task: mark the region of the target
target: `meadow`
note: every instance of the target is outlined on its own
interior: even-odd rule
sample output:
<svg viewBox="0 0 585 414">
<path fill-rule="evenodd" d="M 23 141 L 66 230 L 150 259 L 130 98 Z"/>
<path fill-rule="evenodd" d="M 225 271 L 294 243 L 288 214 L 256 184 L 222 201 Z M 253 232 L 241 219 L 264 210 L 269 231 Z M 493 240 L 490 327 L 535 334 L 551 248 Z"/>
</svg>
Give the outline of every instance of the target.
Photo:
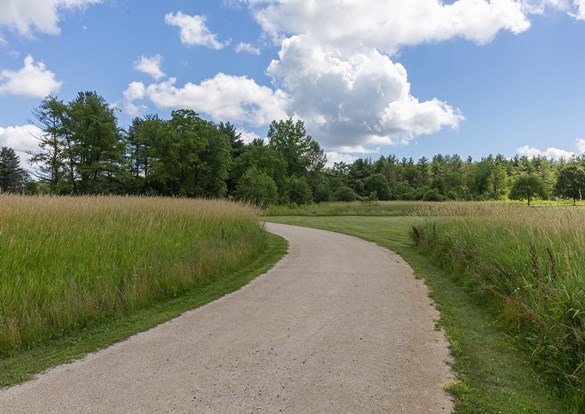
<svg viewBox="0 0 585 414">
<path fill-rule="evenodd" d="M 536 365 L 562 387 L 574 390 L 577 395 L 585 395 L 585 255 L 585 212 L 579 207 L 542 207 L 528 208 L 520 205 L 474 204 L 455 204 L 436 209 L 422 209 L 419 215 L 428 216 L 413 226 L 413 241 L 443 266 L 453 270 L 460 283 L 471 288 L 476 294 L 489 300 L 489 304 L 509 328 L 517 343 L 527 351 Z M 442 215 L 438 219 L 437 210 Z"/>
<path fill-rule="evenodd" d="M 80 331 L 86 327 L 113 316 L 130 314 L 148 306 L 178 297 L 190 289 L 225 274 L 244 268 L 266 251 L 269 240 L 267 234 L 258 223 L 258 210 L 250 206 L 223 201 L 159 198 L 117 197 L 65 197 L 0 195 L 0 357 L 7 357 L 20 350 L 31 348 L 46 341 Z"/>
</svg>

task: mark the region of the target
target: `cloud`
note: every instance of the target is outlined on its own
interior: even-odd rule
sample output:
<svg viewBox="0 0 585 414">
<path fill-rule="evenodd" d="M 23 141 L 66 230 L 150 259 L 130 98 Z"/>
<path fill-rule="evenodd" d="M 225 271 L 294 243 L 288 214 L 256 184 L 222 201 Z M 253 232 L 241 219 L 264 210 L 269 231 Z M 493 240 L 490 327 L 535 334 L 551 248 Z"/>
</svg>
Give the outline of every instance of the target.
<svg viewBox="0 0 585 414">
<path fill-rule="evenodd" d="M 585 0 L 574 0 L 575 11 L 572 13 L 573 17 L 574 17 L 579 20 L 585 20 Z"/>
<path fill-rule="evenodd" d="M 513 33 L 520 33 L 530 28 L 530 23 L 523 9 L 521 2 L 514 0 L 460 0 L 447 4 L 437 0 L 369 0 L 338 2 L 317 2 L 313 0 L 290 0 L 286 1 L 249 1 L 256 19 L 263 29 L 275 39 L 281 39 L 292 34 L 305 34 L 321 43 L 333 44 L 345 47 L 372 47 L 387 53 L 395 53 L 400 46 L 442 41 L 458 37 L 467 39 L 480 43 L 488 43 L 500 30 L 507 30 Z"/>
<path fill-rule="evenodd" d="M 407 142 L 417 135 L 430 134 L 438 131 L 444 127 L 456 127 L 463 118 L 459 111 L 436 99 L 421 102 L 410 94 L 410 86 L 405 68 L 400 63 L 395 63 L 387 56 L 374 49 L 347 50 L 315 42 L 301 34 L 284 40 L 277 60 L 272 61 L 267 71 L 286 92 L 289 98 L 288 109 L 306 122 L 311 133 L 328 148 L 338 150 L 345 146 L 368 145 L 393 145 Z"/>
<path fill-rule="evenodd" d="M 266 125 L 275 119 L 287 118 L 287 114 L 285 110 L 286 96 L 281 90 L 274 91 L 268 87 L 259 85 L 253 80 L 245 76 L 231 76 L 219 72 L 215 77 L 205 80 L 199 84 L 187 83 L 181 87 L 177 87 L 175 77 L 162 82 L 151 84 L 145 87 L 142 83 L 135 82 L 131 83 L 124 94 L 128 104 L 134 105 L 134 101 L 149 98 L 157 107 L 167 109 L 190 109 L 208 114 L 216 121 L 233 122 L 256 126 Z"/>
<path fill-rule="evenodd" d="M 550 147 L 543 151 L 540 150 L 534 147 L 524 146 L 517 149 L 517 153 L 522 156 L 526 156 L 530 158 L 539 156 L 551 159 L 558 160 L 562 159 L 569 160 L 575 156 L 576 154 L 572 152 L 560 149 L 554 147 Z"/>
<path fill-rule="evenodd" d="M 255 140 L 256 139 L 264 139 L 258 135 L 258 134 L 254 132 L 241 129 L 238 129 L 237 132 L 241 134 L 241 139 L 242 139 L 244 143 L 248 144 Z"/>
<path fill-rule="evenodd" d="M 165 75 L 161 68 L 162 56 L 157 54 L 156 56 L 150 57 L 143 56 L 138 60 L 134 62 L 134 69 L 147 74 L 151 76 L 156 80 L 162 79 Z"/>
<path fill-rule="evenodd" d="M 132 116 L 136 116 L 140 115 L 143 111 L 147 109 L 145 105 L 135 105 L 135 100 L 141 100 L 145 97 L 146 93 L 146 89 L 144 84 L 140 82 L 131 82 L 123 93 L 124 97 L 124 102 L 123 109 L 128 115 Z"/>
<path fill-rule="evenodd" d="M 326 152 L 327 160 L 327 167 L 331 167 L 336 163 L 342 162 L 347 164 L 351 164 L 358 159 L 357 158 L 357 157 L 347 154 L 340 153 L 338 152 L 332 151 L 330 152 Z"/>
<path fill-rule="evenodd" d="M 585 139 L 578 139 L 576 144 L 578 149 L 581 154 L 585 154 Z"/>
<path fill-rule="evenodd" d="M 17 71 L 5 70 L 0 70 L 0 94 L 7 94 L 28 97 L 42 98 L 59 90 L 63 82 L 56 80 L 55 74 L 46 68 L 45 64 L 41 61 L 36 63 L 30 54 L 24 60 L 24 67 Z"/>
<path fill-rule="evenodd" d="M 175 14 L 169 13 L 165 16 L 165 24 L 176 26 L 180 28 L 180 37 L 183 44 L 190 46 L 203 46 L 218 50 L 223 48 L 228 45 L 232 41 L 221 42 L 217 40 L 217 35 L 212 33 L 206 26 L 206 17 L 197 15 L 191 16 L 184 14 L 180 11 Z"/>
<path fill-rule="evenodd" d="M 78 8 L 100 3 L 104 0 L 0 0 L 0 27 L 7 27 L 26 37 L 32 37 L 35 30 L 40 32 L 54 35 L 60 33 L 59 23 L 61 12 L 68 9 Z"/>
<path fill-rule="evenodd" d="M 233 49 L 237 52 L 235 53 L 239 53 L 243 52 L 255 55 L 259 55 L 260 53 L 260 49 L 252 46 L 251 44 L 247 43 L 241 42 Z"/>
<path fill-rule="evenodd" d="M 12 126 L 5 128 L 0 127 L 0 147 L 8 147 L 14 149 L 16 153 L 21 159 L 21 167 L 28 170 L 33 170 L 28 161 L 31 157 L 30 153 L 35 153 L 39 151 L 39 138 L 43 135 L 43 131 L 38 127 L 31 124 L 19 126 Z"/>
</svg>

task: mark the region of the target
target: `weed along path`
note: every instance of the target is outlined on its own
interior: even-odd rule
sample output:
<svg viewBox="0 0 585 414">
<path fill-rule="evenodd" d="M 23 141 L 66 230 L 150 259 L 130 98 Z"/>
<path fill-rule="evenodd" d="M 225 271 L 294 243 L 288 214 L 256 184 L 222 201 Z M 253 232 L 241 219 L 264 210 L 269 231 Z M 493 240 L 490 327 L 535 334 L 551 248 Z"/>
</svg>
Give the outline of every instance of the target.
<svg viewBox="0 0 585 414">
<path fill-rule="evenodd" d="M 448 362 L 449 354 L 442 333 L 433 328 L 439 313 L 431 306 L 425 285 L 413 277 L 411 269 L 397 255 L 366 241 L 332 232 L 267 223 L 268 230 L 289 239 L 289 254 L 270 271 L 236 292 L 79 361 L 56 368 L 27 383 L 0 391 L 0 412 L 5 413 L 256 413 L 450 413 L 453 404 L 441 386 L 452 380 Z"/>
</svg>

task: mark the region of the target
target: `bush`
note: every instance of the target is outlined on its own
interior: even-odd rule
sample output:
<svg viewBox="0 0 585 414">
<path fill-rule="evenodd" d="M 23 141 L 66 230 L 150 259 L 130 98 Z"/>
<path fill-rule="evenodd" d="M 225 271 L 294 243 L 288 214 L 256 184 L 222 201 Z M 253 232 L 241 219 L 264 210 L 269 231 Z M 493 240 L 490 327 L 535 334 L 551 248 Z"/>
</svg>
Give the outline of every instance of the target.
<svg viewBox="0 0 585 414">
<path fill-rule="evenodd" d="M 276 203 L 278 198 L 278 193 L 276 185 L 273 179 L 264 172 L 259 170 L 254 166 L 246 170 L 236 186 L 236 195 L 238 199 L 245 200 L 263 207 Z"/>
<path fill-rule="evenodd" d="M 336 201 L 343 201 L 347 202 L 354 201 L 358 198 L 356 194 L 350 187 L 346 186 L 341 186 L 333 192 L 333 200 Z"/>
<path fill-rule="evenodd" d="M 287 179 L 285 186 L 286 186 L 286 196 L 290 202 L 298 205 L 309 204 L 313 202 L 313 197 L 309 183 L 305 177 L 296 177 L 294 176 Z"/>
<path fill-rule="evenodd" d="M 426 191 L 423 196 L 423 200 L 426 201 L 443 201 L 444 199 L 442 195 L 440 193 L 438 189 L 434 188 Z"/>
</svg>

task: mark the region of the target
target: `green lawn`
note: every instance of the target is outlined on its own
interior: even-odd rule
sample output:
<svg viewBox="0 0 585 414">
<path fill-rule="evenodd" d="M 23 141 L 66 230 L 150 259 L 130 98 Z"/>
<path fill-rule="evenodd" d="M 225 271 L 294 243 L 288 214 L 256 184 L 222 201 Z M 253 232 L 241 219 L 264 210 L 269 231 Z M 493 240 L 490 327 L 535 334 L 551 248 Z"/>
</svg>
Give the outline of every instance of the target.
<svg viewBox="0 0 585 414">
<path fill-rule="evenodd" d="M 521 413 L 564 414 L 572 412 L 530 363 L 526 354 L 514 348 L 512 340 L 506 336 L 504 327 L 498 324 L 498 315 L 491 314 L 483 300 L 459 285 L 454 276 L 440 269 L 411 244 L 408 231 L 419 219 L 415 217 L 366 217 L 362 216 L 328 217 L 266 217 L 267 221 L 319 228 L 354 235 L 379 244 L 400 254 L 413 268 L 417 276 L 423 278 L 430 289 L 432 298 L 441 314 L 441 324 L 445 328 L 455 360 L 454 365 L 459 380 L 449 389 L 456 397 L 456 412 L 473 414 L 486 413 L 499 413 L 508 414 Z"/>
</svg>

